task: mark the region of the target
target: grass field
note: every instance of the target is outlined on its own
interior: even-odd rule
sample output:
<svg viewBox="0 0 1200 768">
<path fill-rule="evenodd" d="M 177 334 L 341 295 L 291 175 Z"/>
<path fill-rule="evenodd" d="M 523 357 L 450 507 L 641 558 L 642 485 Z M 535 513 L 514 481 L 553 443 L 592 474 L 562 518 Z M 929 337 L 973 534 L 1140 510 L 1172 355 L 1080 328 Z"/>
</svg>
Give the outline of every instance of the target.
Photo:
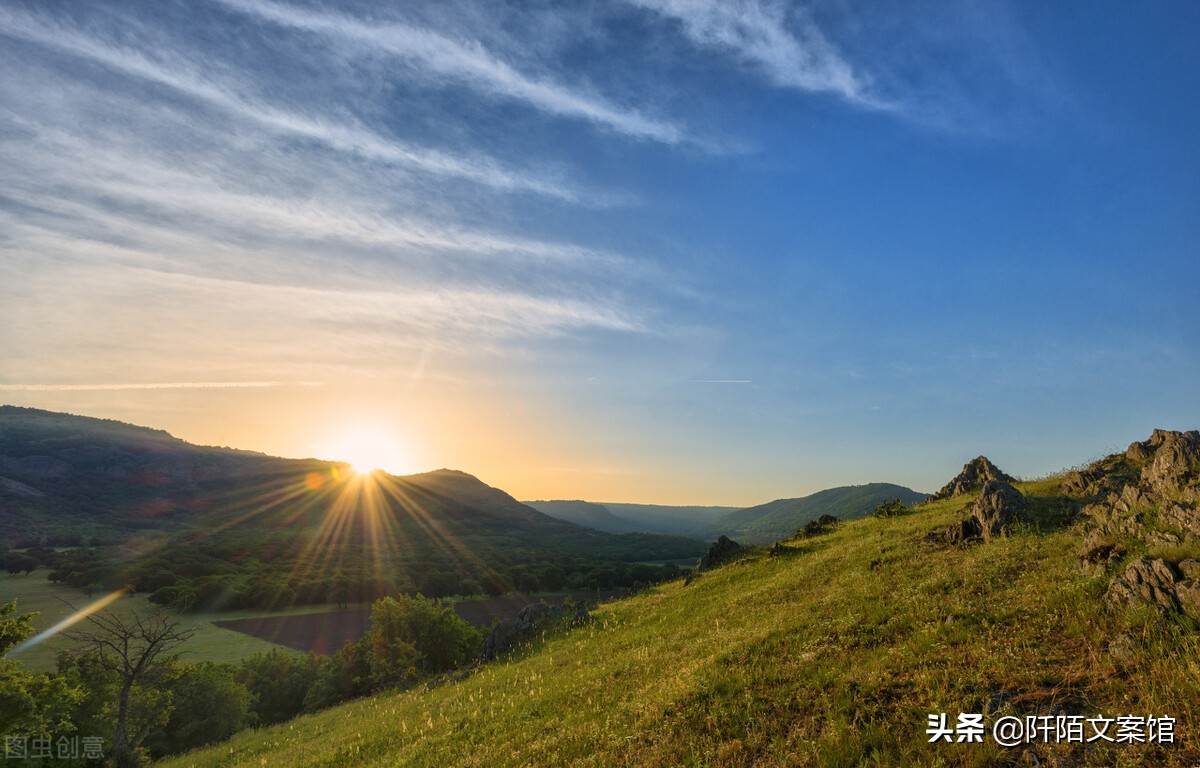
<svg viewBox="0 0 1200 768">
<path fill-rule="evenodd" d="M 929 743 L 925 731 L 929 713 L 1031 714 L 1167 715 L 1177 718 L 1177 747 L 1124 744 L 1029 748 L 1044 765 L 1194 765 L 1200 758 L 1200 647 L 1194 633 L 1140 612 L 1108 613 L 1098 599 L 1104 580 L 1087 576 L 1077 567 L 1078 531 L 1056 527 L 1054 503 L 1041 498 L 1055 483 L 1023 484 L 1042 522 L 990 543 L 958 548 L 924 542 L 924 536 L 960 518 L 965 498 L 938 502 L 901 517 L 848 522 L 829 535 L 791 542 L 773 557 L 763 551 L 720 569 L 598 607 L 592 622 L 498 663 L 485 665 L 463 679 L 354 702 L 272 728 L 242 733 L 223 745 L 165 762 L 172 766 L 286 765 L 292 766 L 717 765 L 886 765 L 965 766 L 1034 764 L 1022 747 L 1007 749 L 993 744 Z M 1110 642 L 1121 635 L 1133 637 L 1122 654 L 1109 653 Z"/>
<path fill-rule="evenodd" d="M 0 605 L 16 598 L 19 613 L 39 612 L 32 624 L 38 633 L 74 613 L 64 600 L 80 609 L 99 598 L 99 594 L 89 597 L 79 590 L 47 581 L 48 570 L 40 569 L 28 575 L 0 575 Z M 214 626 L 213 621 L 263 615 L 261 613 L 239 611 L 217 614 L 174 614 L 182 625 L 196 627 L 196 634 L 181 647 L 181 660 L 187 662 L 211 661 L 221 663 L 234 663 L 255 653 L 283 647 L 252 636 Z M 53 671 L 56 655 L 70 645 L 70 640 L 61 636 L 55 636 L 14 656 L 33 671 Z M 159 609 L 141 594 L 118 599 L 108 608 L 118 614 L 134 612 L 144 613 Z M 295 612 L 328 610 L 330 606 L 308 606 Z M 86 624 L 76 624 L 75 629 L 86 629 Z"/>
</svg>

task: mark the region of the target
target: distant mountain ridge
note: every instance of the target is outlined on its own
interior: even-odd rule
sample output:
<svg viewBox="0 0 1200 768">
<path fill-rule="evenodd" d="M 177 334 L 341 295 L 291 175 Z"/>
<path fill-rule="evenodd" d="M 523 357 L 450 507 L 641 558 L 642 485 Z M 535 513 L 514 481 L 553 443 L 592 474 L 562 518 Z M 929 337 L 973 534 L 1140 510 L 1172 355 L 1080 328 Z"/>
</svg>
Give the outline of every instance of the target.
<svg viewBox="0 0 1200 768">
<path fill-rule="evenodd" d="M 710 540 L 726 535 L 746 543 L 761 544 L 789 538 L 807 523 L 828 514 L 843 520 L 856 519 L 872 513 L 878 504 L 897 498 L 904 504 L 914 504 L 925 500 L 928 495 L 903 486 L 887 483 L 872 483 L 867 485 L 831 488 L 800 498 L 778 499 L 764 504 L 743 508 L 732 507 L 674 506 L 582 501 L 531 501 L 525 503 L 552 516 L 584 526 L 610 532 L 645 531 L 682 535 Z"/>
<path fill-rule="evenodd" d="M 856 519 L 870 515 L 880 503 L 897 498 L 904 504 L 913 504 L 924 500 L 928 495 L 903 486 L 887 483 L 871 483 L 863 485 L 831 488 L 800 498 L 780 499 L 764 504 L 735 511 L 714 520 L 710 532 L 710 539 L 723 534 L 743 542 L 761 544 L 789 538 L 807 523 L 829 514 L 841 520 Z"/>
<path fill-rule="evenodd" d="M 163 432 L 107 420 L 0 405 L 0 549 L 40 546 L 95 548 L 73 570 L 72 581 L 114 588 L 127 584 L 140 591 L 176 590 L 178 600 L 163 592 L 164 601 L 197 605 L 223 600 L 227 606 L 256 607 L 327 601 L 332 593 L 366 601 L 389 593 L 421 591 L 428 596 L 563 588 L 604 589 L 654 580 L 659 573 L 643 563 L 697 557 L 705 550 L 702 541 L 645 533 L 611 534 L 579 526 L 542 513 L 465 472 L 447 469 L 402 477 L 378 473 L 357 477 L 348 463 L 273 457 L 253 452 L 193 445 Z"/>
<path fill-rule="evenodd" d="M 651 527 L 618 516 L 612 513 L 604 504 L 579 500 L 534 500 L 522 502 L 548 515 L 581 526 L 610 533 L 649 532 Z"/>
<path fill-rule="evenodd" d="M 591 528 L 617 533 L 638 531 L 692 537 L 708 537 L 711 521 L 722 515 L 738 510 L 738 507 L 689 505 L 661 505 L 618 502 L 596 502 L 577 500 L 553 500 L 549 501 L 530 501 L 525 503 L 552 516 Z"/>
</svg>

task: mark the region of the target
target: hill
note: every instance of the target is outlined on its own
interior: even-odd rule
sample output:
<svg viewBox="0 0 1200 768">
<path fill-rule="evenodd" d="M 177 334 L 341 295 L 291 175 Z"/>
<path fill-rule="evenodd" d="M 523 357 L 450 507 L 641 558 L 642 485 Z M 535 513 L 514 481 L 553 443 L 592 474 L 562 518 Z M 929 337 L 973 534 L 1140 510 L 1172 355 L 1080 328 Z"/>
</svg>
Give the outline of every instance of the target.
<svg viewBox="0 0 1200 768">
<path fill-rule="evenodd" d="M 885 483 L 873 483 L 868 485 L 838 487 L 821 491 L 802 498 L 782 499 L 728 513 L 714 519 L 709 526 L 709 537 L 725 534 L 739 541 L 761 544 L 789 538 L 806 524 L 825 515 L 831 515 L 841 520 L 852 520 L 867 516 L 882 502 L 897 498 L 906 505 L 924 501 L 927 495 L 902 486 Z"/>
<path fill-rule="evenodd" d="M 1073 475 L 1011 485 L 1003 480 L 887 518 L 870 517 L 742 558 L 728 565 L 599 607 L 588 624 L 541 639 L 504 660 L 427 686 L 365 699 L 268 729 L 242 733 L 227 743 L 166 762 L 169 766 L 286 765 L 702 765 L 725 766 L 931 765 L 1184 766 L 1200 762 L 1200 610 L 1187 597 L 1196 586 L 1200 529 L 1192 530 L 1200 500 L 1200 435 L 1169 432 Z M 993 505 L 997 498 L 1018 502 L 1019 510 L 990 536 L 949 544 L 946 532 L 959 529 L 964 517 L 1007 509 Z M 1051 724 L 1010 746 L 997 744 L 995 725 Z M 962 713 L 981 716 L 980 744 L 953 738 Z M 1127 580 L 1147 560 L 1159 582 Z M 950 738 L 929 734 L 945 714 Z"/>
<path fill-rule="evenodd" d="M 611 533 L 646 532 L 651 528 L 615 515 L 603 504 L 578 500 L 535 500 L 523 502 L 527 505 L 550 516 L 581 526 Z"/>
<path fill-rule="evenodd" d="M 432 596 L 554 589 L 604 589 L 653 581 L 658 572 L 637 562 L 698 557 L 705 545 L 685 538 L 636 533 L 614 535 L 584 528 L 547 516 L 464 472 L 443 470 L 404 477 L 375 473 L 355 476 L 347 464 L 278 458 L 245 451 L 191 445 L 164 432 L 98 419 L 6 406 L 0 407 L 0 545 L 85 546 L 57 560 L 55 576 L 75 586 L 114 589 L 127 584 L 167 605 L 264 608 L 297 603 L 360 601 L 391 593 L 420 591 Z"/>
<path fill-rule="evenodd" d="M 526 503 L 549 515 L 584 526 L 615 533 L 639 531 L 704 539 L 712 534 L 711 521 L 722 515 L 736 511 L 738 507 L 685 505 L 662 505 L 614 502 L 561 501 L 535 501 Z"/>
</svg>

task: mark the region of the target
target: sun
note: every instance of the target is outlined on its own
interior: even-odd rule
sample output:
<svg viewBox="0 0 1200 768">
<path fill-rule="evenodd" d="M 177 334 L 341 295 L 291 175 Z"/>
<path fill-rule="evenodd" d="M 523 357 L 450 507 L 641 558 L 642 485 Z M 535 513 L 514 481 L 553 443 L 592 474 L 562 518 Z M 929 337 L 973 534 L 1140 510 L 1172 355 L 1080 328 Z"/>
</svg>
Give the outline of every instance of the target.
<svg viewBox="0 0 1200 768">
<path fill-rule="evenodd" d="M 355 473 L 364 475 L 379 471 L 395 475 L 410 474 L 415 471 L 413 457 L 402 439 L 382 428 L 366 426 L 353 426 L 346 429 L 320 448 L 324 458 L 349 463 Z"/>
</svg>

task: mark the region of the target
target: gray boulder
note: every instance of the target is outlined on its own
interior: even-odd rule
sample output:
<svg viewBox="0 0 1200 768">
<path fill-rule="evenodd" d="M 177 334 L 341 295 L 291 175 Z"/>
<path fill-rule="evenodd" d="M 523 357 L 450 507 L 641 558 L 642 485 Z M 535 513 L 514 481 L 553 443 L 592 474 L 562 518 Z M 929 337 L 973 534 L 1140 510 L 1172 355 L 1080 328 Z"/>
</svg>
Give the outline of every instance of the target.
<svg viewBox="0 0 1200 768">
<path fill-rule="evenodd" d="M 960 544 L 979 539 L 987 541 L 1006 534 L 1010 526 L 1024 519 L 1026 508 L 1025 498 L 1014 486 L 1003 480 L 993 479 L 986 484 L 981 495 L 968 509 L 968 516 L 963 520 L 949 527 L 944 534 L 947 543 Z"/>
</svg>

